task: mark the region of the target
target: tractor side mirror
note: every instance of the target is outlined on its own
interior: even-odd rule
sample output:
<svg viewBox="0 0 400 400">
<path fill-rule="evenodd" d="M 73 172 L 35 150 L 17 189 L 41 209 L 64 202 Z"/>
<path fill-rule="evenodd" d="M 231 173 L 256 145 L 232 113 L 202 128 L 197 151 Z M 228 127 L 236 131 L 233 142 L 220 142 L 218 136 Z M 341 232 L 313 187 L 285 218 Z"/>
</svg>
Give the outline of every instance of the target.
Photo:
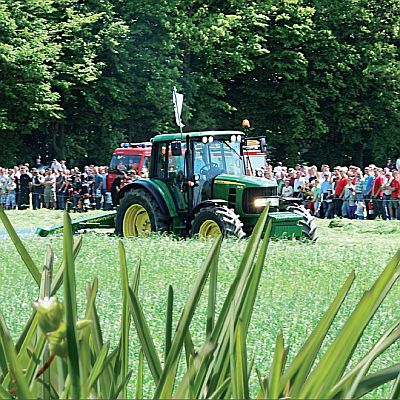
<svg viewBox="0 0 400 400">
<path fill-rule="evenodd" d="M 181 141 L 173 141 L 175 142 L 171 142 L 171 150 L 172 156 L 181 156 L 182 154 L 182 145 Z"/>
<path fill-rule="evenodd" d="M 267 154 L 267 146 L 265 138 L 259 138 L 260 150 L 262 152 L 266 154 Z"/>
</svg>

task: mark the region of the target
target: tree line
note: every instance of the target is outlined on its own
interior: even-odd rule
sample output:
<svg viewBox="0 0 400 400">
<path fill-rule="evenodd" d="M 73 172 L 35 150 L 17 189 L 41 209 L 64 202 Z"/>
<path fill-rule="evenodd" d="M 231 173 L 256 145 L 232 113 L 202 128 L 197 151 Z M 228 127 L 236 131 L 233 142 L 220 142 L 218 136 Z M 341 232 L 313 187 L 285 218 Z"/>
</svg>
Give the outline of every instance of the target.
<svg viewBox="0 0 400 400">
<path fill-rule="evenodd" d="M 277 160 L 339 163 L 383 163 L 387 157 L 396 157 L 400 152 L 400 51 L 400 2 L 396 0 L 355 0 L 351 1 L 313 0 L 205 0 L 0 0 L 0 166 L 33 159 L 37 155 L 65 158 L 72 162 L 107 162 L 114 147 L 122 141 L 143 141 L 159 133 L 175 131 L 171 90 L 175 85 L 185 96 L 183 119 L 186 131 L 212 129 L 240 129 L 240 121 L 246 117 L 251 123 L 250 134 L 266 136 L 273 157 Z"/>
</svg>

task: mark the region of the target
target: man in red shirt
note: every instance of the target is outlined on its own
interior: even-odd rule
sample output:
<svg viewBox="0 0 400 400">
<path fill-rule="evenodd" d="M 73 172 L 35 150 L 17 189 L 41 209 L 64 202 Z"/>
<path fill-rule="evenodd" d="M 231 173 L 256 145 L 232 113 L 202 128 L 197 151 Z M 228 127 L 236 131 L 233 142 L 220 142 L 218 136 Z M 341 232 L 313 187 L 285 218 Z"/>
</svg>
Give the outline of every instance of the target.
<svg viewBox="0 0 400 400">
<path fill-rule="evenodd" d="M 346 173 L 344 169 L 340 169 L 337 173 L 338 173 L 340 178 L 337 181 L 335 186 L 334 205 L 334 214 L 340 217 L 342 216 L 342 212 L 341 211 L 343 203 L 344 189 L 348 182 L 348 179 Z"/>
<path fill-rule="evenodd" d="M 389 186 L 391 190 L 391 197 L 389 207 L 390 216 L 391 220 L 396 220 L 396 219 L 400 220 L 400 181 L 399 174 L 397 170 L 393 170 L 392 174 L 393 178 Z"/>
<path fill-rule="evenodd" d="M 374 218 L 381 216 L 382 219 L 386 219 L 384 211 L 383 206 L 382 198 L 383 194 L 382 188 L 384 184 L 384 180 L 382 176 L 382 170 L 379 168 L 375 168 L 374 173 L 375 177 L 371 193 L 371 197 L 373 201 L 374 214 Z"/>
</svg>

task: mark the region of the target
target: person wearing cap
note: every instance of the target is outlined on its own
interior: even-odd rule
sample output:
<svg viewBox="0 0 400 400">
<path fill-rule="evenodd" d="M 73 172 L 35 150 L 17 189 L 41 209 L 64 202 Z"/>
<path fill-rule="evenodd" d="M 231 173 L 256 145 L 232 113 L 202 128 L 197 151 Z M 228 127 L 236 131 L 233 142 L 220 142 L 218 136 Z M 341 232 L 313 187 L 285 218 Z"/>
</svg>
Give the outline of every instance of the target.
<svg viewBox="0 0 400 400">
<path fill-rule="evenodd" d="M 294 195 L 293 188 L 290 184 L 290 180 L 289 179 L 285 179 L 284 181 L 284 185 L 282 188 L 282 197 L 288 198 L 289 197 L 293 197 Z"/>
</svg>

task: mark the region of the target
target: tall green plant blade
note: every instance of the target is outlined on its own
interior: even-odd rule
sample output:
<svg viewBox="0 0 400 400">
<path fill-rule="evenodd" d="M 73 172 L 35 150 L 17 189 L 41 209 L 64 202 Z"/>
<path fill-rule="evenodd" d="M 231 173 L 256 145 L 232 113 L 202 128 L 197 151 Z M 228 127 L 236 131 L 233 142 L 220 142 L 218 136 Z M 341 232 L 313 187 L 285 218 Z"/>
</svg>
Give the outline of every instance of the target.
<svg viewBox="0 0 400 400">
<path fill-rule="evenodd" d="M 0 342 L 0 382 L 3 380 L 4 376 L 8 374 L 8 369 L 7 365 L 6 358 L 3 346 L 1 340 Z"/>
<path fill-rule="evenodd" d="M 234 363 L 232 370 L 234 374 L 231 374 L 232 388 L 233 397 L 239 399 L 249 399 L 249 392 L 247 376 L 247 363 L 246 340 L 245 326 L 242 320 L 239 320 L 236 327 L 236 332 L 231 338 L 233 343 L 232 350 L 231 359 Z"/>
<path fill-rule="evenodd" d="M 0 335 L 9 370 L 15 382 L 15 388 L 17 397 L 21 399 L 30 399 L 34 397 L 29 389 L 29 385 L 22 371 L 23 367 L 19 362 L 17 358 L 17 353 L 6 325 L 1 314 L 0 317 Z"/>
<path fill-rule="evenodd" d="M 168 288 L 167 305 L 166 319 L 165 340 L 165 355 L 164 359 L 166 360 L 170 349 L 171 347 L 172 337 L 172 333 L 173 311 L 173 295 L 174 295 L 172 286 L 170 284 Z"/>
<path fill-rule="evenodd" d="M 90 393 L 90 392 L 92 388 L 95 384 L 97 380 L 104 370 L 106 363 L 105 363 L 108 353 L 110 345 L 109 342 L 106 342 L 100 352 L 90 372 L 90 374 L 87 381 L 87 386 L 86 393 Z"/>
<path fill-rule="evenodd" d="M 141 268 L 141 264 L 140 259 L 136 269 L 135 270 L 133 279 L 131 287 L 135 294 L 138 296 L 139 287 L 140 281 Z"/>
<path fill-rule="evenodd" d="M 128 372 L 129 352 L 129 332 L 130 318 L 128 302 L 129 292 L 129 284 L 127 268 L 126 257 L 125 249 L 122 241 L 120 239 L 119 244 L 120 268 L 120 272 L 122 291 L 122 305 L 121 328 L 121 342 L 120 353 L 121 363 L 122 367 L 121 380 L 126 376 Z M 127 398 L 127 386 L 125 385 L 122 391 L 122 398 Z"/>
<path fill-rule="evenodd" d="M 70 217 L 67 212 L 64 212 L 63 253 L 65 264 L 63 281 L 64 285 L 64 301 L 67 329 L 66 336 L 67 338 L 68 354 L 67 358 L 68 370 L 71 382 L 71 398 L 75 400 L 80 400 L 80 370 L 78 348 L 76 328 L 77 315 L 75 275 L 73 252 L 73 239 L 71 222 Z"/>
<path fill-rule="evenodd" d="M 185 352 L 186 362 L 187 367 L 189 367 L 189 361 L 190 359 L 195 357 L 195 353 L 196 353 L 193 342 L 191 334 L 189 328 L 185 336 L 184 343 Z"/>
<path fill-rule="evenodd" d="M 399 400 L 400 398 L 400 372 L 394 384 L 391 392 L 390 399 L 395 400 Z"/>
<path fill-rule="evenodd" d="M 271 367 L 271 370 L 269 382 L 269 398 L 275 399 L 279 397 L 281 381 L 282 373 L 282 369 L 284 361 L 284 344 L 283 335 L 280 331 L 277 336 L 276 341 L 274 355 Z"/>
<path fill-rule="evenodd" d="M 253 259 L 249 259 L 245 269 L 244 269 L 236 287 L 236 291 L 231 302 L 230 311 L 231 319 L 226 319 L 218 340 L 219 345 L 214 357 L 215 363 L 212 372 L 216 379 L 207 378 L 203 384 L 208 381 L 209 391 L 214 391 L 222 382 L 226 378 L 225 371 L 228 371 L 227 354 L 229 346 L 228 324 L 236 324 L 239 318 L 242 319 L 247 336 L 248 328 L 253 310 L 256 297 L 267 250 L 269 242 L 272 223 L 269 221 L 256 262 L 254 263 L 255 253 Z M 264 224 L 267 222 L 267 214 L 263 214 L 260 218 L 264 218 Z M 265 226 L 262 225 L 256 228 L 264 231 Z M 257 235 L 257 231 L 252 233 Z"/>
<path fill-rule="evenodd" d="M 170 393 L 164 392 L 164 386 L 166 382 L 167 376 L 170 376 L 171 370 L 177 363 L 185 337 L 202 292 L 212 264 L 219 255 L 219 253 L 222 241 L 222 236 L 220 236 L 216 239 L 215 239 L 193 287 L 182 313 L 177 328 L 168 356 L 154 395 L 155 398 L 159 398 L 162 392 L 168 398 L 172 398 L 172 392 Z"/>
<path fill-rule="evenodd" d="M 210 395 L 209 399 L 212 400 L 218 400 L 223 398 L 223 394 L 226 393 L 227 390 L 230 385 L 231 381 L 231 378 L 229 377 L 219 386 L 215 392 Z"/>
<path fill-rule="evenodd" d="M 354 394 L 354 398 L 358 399 L 364 396 L 376 388 L 388 382 L 396 379 L 400 373 L 400 362 L 392 366 L 381 370 L 375 373 L 368 375 L 364 377 L 357 389 L 356 393 Z"/>
<path fill-rule="evenodd" d="M 3 208 L 0 204 L 0 218 L 9 235 L 22 259 L 28 269 L 38 286 L 40 285 L 41 277 L 39 270 L 26 249 L 13 227 L 6 214 Z"/>
<path fill-rule="evenodd" d="M 244 324 L 244 328 L 247 336 L 248 329 L 253 311 L 256 298 L 257 295 L 262 272 L 265 262 L 266 255 L 268 248 L 272 226 L 272 221 L 269 221 L 264 235 L 259 253 L 257 257 L 257 261 L 248 278 L 238 304 L 239 304 L 240 317 Z"/>
<path fill-rule="evenodd" d="M 216 295 L 217 291 L 218 264 L 217 260 L 213 260 L 210 271 L 210 276 L 209 283 L 207 312 L 206 335 L 206 339 L 210 336 L 214 326 L 215 316 Z"/>
<path fill-rule="evenodd" d="M 128 383 L 129 382 L 131 377 L 133 373 L 133 370 L 129 370 L 127 375 L 125 376 L 120 384 L 117 388 L 115 392 L 115 398 L 119 398 L 121 393 L 123 389 Z"/>
<path fill-rule="evenodd" d="M 62 284 L 63 280 L 65 264 L 65 259 L 63 259 L 52 282 L 51 293 L 53 297 L 58 291 Z M 73 257 L 74 261 L 75 261 L 77 257 L 82 246 L 82 236 L 81 236 L 74 242 L 73 249 Z"/>
<path fill-rule="evenodd" d="M 267 220 L 268 206 L 266 206 L 257 223 L 249 240 L 234 280 L 231 285 L 211 335 L 211 341 L 217 344 L 217 348 L 211 361 L 209 367 L 201 369 L 195 378 L 196 396 L 206 392 L 214 392 L 221 383 L 225 376 L 223 371 L 227 371 L 230 365 L 226 361 L 226 353 L 229 347 L 229 330 L 230 318 L 229 316 L 232 311 L 233 304 L 237 303 L 236 299 L 240 296 L 247 281 L 249 275 L 254 265 L 254 261 Z M 211 379 L 211 375 L 216 374 L 216 379 Z"/>
<path fill-rule="evenodd" d="M 30 384 L 31 391 L 35 382 L 35 376 L 40 365 L 45 363 L 50 357 L 49 353 L 44 351 L 45 350 L 46 340 L 45 336 L 42 334 L 40 334 L 27 364 L 25 364 L 25 359 L 22 363 L 26 369 L 25 374 L 26 381 Z M 49 380 L 44 381 L 45 385 L 50 386 Z M 48 392 L 46 395 L 50 395 Z"/>
<path fill-rule="evenodd" d="M 98 280 L 95 276 L 91 287 L 88 283 L 85 285 L 85 289 L 87 297 L 87 305 L 85 313 L 85 319 L 93 321 L 90 326 L 91 332 L 91 339 L 95 353 L 97 356 L 103 347 L 103 340 L 101 328 L 99 319 L 96 308 L 95 301 L 97 296 L 98 288 Z"/>
<path fill-rule="evenodd" d="M 398 320 L 386 331 L 363 358 L 348 372 L 341 379 L 332 389 L 329 393 L 328 397 L 344 397 L 343 391 L 347 389 L 351 386 L 351 382 L 355 382 L 357 375 L 361 375 L 357 381 L 363 378 L 373 361 L 378 357 L 400 337 L 400 329 L 398 329 L 400 325 L 400 320 Z"/>
<path fill-rule="evenodd" d="M 143 351 L 141 347 L 139 352 L 138 367 L 137 373 L 136 390 L 136 398 L 137 400 L 141 400 L 143 397 L 143 361 L 144 357 L 143 356 Z"/>
<path fill-rule="evenodd" d="M 8 393 L 8 392 L 1 384 L 0 387 L 0 397 L 1 399 L 5 399 L 6 400 L 14 398 Z"/>
<path fill-rule="evenodd" d="M 263 378 L 259 369 L 256 368 L 256 371 L 260 389 L 256 398 L 259 400 L 269 398 L 268 393 L 269 384 L 269 380 L 267 378 Z"/>
<path fill-rule="evenodd" d="M 250 268 L 256 255 L 265 226 L 267 219 L 269 206 L 267 206 L 259 218 L 247 245 L 234 280 L 230 287 L 227 295 L 225 299 L 220 313 L 212 333 L 212 340 L 215 344 L 217 336 L 219 336 L 228 315 L 232 300 L 234 296 L 240 281 L 246 270 Z"/>
<path fill-rule="evenodd" d="M 38 315 L 36 313 L 32 315 L 33 319 L 30 318 L 24 330 L 25 334 L 24 335 L 24 340 L 21 344 L 19 350 L 16 346 L 16 351 L 18 351 L 18 355 L 17 355 L 19 362 L 25 364 L 29 362 L 30 358 L 28 354 L 28 349 L 31 344 L 36 337 L 38 330 Z M 12 378 L 8 370 L 2 382 L 4 386 L 8 386 L 10 383 Z"/>
<path fill-rule="evenodd" d="M 44 270 L 42 274 L 42 280 L 40 290 L 40 299 L 45 297 L 49 298 L 51 294 L 51 287 L 54 263 L 54 254 L 51 246 L 48 246 L 48 249 L 45 260 Z M 49 400 L 51 396 L 50 393 L 50 371 L 48 368 L 44 373 L 42 378 L 43 382 L 42 387 L 42 396 L 43 400 Z M 43 354 L 43 359 L 48 360 L 50 356 L 49 350 L 45 347 Z M 31 359 L 35 359 L 32 356 Z"/>
<path fill-rule="evenodd" d="M 400 249 L 394 256 L 370 290 L 366 292 L 334 341 L 330 346 L 318 365 L 310 375 L 299 397 L 325 397 L 342 375 L 361 336 L 365 328 L 384 299 L 392 286 L 400 274 Z"/>
<path fill-rule="evenodd" d="M 157 352 L 155 348 L 154 342 L 152 337 L 141 306 L 137 297 L 137 296 L 131 288 L 129 288 L 129 309 L 132 316 L 141 345 L 155 383 L 157 384 L 160 378 L 162 369 L 160 361 Z"/>
<path fill-rule="evenodd" d="M 397 341 L 400 336 L 400 329 L 397 329 L 390 334 L 383 342 L 378 344 L 373 350 L 366 359 L 359 369 L 358 373 L 355 376 L 352 383 L 350 389 L 346 393 L 344 397 L 347 398 L 353 398 L 356 391 L 360 383 L 363 378 L 367 373 L 374 360 L 388 348 L 392 344 Z"/>
<path fill-rule="evenodd" d="M 184 399 L 189 397 L 190 390 L 193 385 L 193 379 L 197 372 L 201 367 L 206 359 L 212 352 L 214 346 L 209 342 L 205 342 L 201 347 L 195 356 L 191 357 L 191 362 L 190 360 L 189 366 L 176 391 L 174 395 L 174 399 Z"/>
<path fill-rule="evenodd" d="M 299 396 L 300 392 L 313 365 L 323 342 L 335 318 L 355 279 L 355 272 L 352 271 L 318 324 L 313 331 L 295 357 L 282 378 L 280 391 L 283 392 L 285 387 L 287 387 L 290 383 L 290 395 L 295 398 Z M 285 396 L 289 396 L 289 393 L 284 393 Z"/>
</svg>

